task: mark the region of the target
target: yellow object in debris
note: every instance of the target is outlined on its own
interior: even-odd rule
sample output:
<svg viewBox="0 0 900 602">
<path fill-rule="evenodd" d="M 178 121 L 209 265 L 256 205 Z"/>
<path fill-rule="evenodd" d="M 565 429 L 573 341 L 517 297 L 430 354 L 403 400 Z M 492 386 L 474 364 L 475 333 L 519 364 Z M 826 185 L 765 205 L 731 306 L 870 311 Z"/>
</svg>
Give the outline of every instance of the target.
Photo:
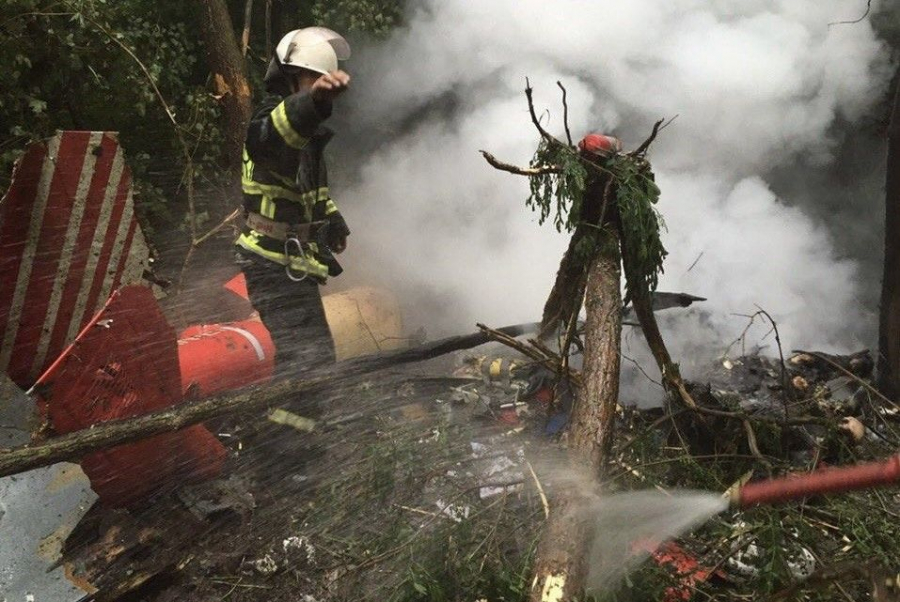
<svg viewBox="0 0 900 602">
<path fill-rule="evenodd" d="M 268 419 L 272 422 L 292 427 L 302 432 L 311 432 L 315 429 L 316 422 L 309 418 L 303 417 L 283 409 L 279 408 L 274 410 L 269 414 Z"/>
<path fill-rule="evenodd" d="M 407 341 L 403 338 L 403 329 L 399 303 L 395 297 L 386 290 L 368 287 L 360 287 L 324 296 L 323 301 L 327 319 L 334 341 L 337 360 L 341 360 L 404 347 Z"/>
<path fill-rule="evenodd" d="M 561 602 L 563 598 L 567 576 L 565 573 L 559 573 L 557 574 L 550 574 L 546 575 L 541 598 L 542 602 Z"/>
</svg>

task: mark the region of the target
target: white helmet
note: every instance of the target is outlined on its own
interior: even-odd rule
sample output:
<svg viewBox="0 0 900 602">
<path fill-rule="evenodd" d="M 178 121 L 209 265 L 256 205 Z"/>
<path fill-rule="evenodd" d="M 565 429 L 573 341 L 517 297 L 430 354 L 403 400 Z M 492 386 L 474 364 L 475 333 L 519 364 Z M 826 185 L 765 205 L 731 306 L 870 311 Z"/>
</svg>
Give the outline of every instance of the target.
<svg viewBox="0 0 900 602">
<path fill-rule="evenodd" d="M 292 31 L 285 35 L 278 44 L 275 51 L 275 59 L 284 67 L 294 67 L 306 69 L 318 73 L 325 74 L 338 69 L 338 60 L 347 60 L 351 53 L 350 46 L 342 36 L 332 30 L 322 27 L 310 27 Z"/>
</svg>

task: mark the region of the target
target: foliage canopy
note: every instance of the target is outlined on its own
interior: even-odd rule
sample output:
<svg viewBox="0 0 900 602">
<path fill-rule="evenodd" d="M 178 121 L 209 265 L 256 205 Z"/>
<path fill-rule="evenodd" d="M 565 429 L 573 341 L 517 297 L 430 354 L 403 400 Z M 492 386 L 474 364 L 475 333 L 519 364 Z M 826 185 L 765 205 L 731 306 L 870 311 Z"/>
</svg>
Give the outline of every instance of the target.
<svg viewBox="0 0 900 602">
<path fill-rule="evenodd" d="M 626 287 L 640 286 L 643 290 L 652 291 L 656 289 L 667 252 L 660 237 L 666 224 L 656 207 L 660 194 L 650 164 L 642 158 L 624 154 L 615 155 L 599 165 L 585 162 L 572 147 L 542 140 L 530 163 L 530 168 L 539 169 L 554 165 L 558 170 L 546 170 L 530 177 L 530 195 L 525 203 L 538 213 L 541 225 L 551 217 L 557 230 L 571 232 L 585 223 L 582 218 L 585 191 L 592 171 L 611 178 L 610 197 L 603 202 L 614 201 L 618 215 L 623 259 L 630 272 Z M 599 228 L 592 236 L 583 235 L 576 248 L 579 260 L 586 265 L 593 257 L 598 247 Z"/>
</svg>

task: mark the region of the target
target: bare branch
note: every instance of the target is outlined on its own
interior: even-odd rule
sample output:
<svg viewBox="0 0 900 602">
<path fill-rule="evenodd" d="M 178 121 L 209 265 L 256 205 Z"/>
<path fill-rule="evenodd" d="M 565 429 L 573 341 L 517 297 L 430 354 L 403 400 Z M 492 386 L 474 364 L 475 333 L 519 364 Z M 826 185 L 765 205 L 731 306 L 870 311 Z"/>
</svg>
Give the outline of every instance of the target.
<svg viewBox="0 0 900 602">
<path fill-rule="evenodd" d="M 761 464 L 763 464 L 768 470 L 772 471 L 772 465 L 762 454 L 759 448 L 755 432 L 750 421 L 745 418 L 742 422 L 744 427 L 748 443 L 748 446 L 751 452 Z"/>
<path fill-rule="evenodd" d="M 872 0 L 868 0 L 867 4 L 866 9 L 862 16 L 855 20 L 844 21 L 832 22 L 828 24 L 829 28 L 835 25 L 852 24 L 857 24 L 861 22 L 870 14 L 871 8 Z"/>
<path fill-rule="evenodd" d="M 535 110 L 533 100 L 533 89 L 530 85 L 530 81 L 526 77 L 526 87 L 525 92 L 527 99 L 531 118 L 534 125 L 543 138 L 548 142 L 552 144 L 556 144 L 562 146 L 566 146 L 566 145 L 547 132 L 540 123 Z"/>
<path fill-rule="evenodd" d="M 744 421 L 756 422 L 784 426 L 801 426 L 811 424 L 815 424 L 826 427 L 834 427 L 836 424 L 828 419 L 814 416 L 797 416 L 786 419 L 771 416 L 761 415 L 752 415 L 737 411 L 733 411 L 719 410 L 702 406 L 698 406 L 693 408 L 686 408 L 690 411 L 717 417 L 726 418 Z"/>
<path fill-rule="evenodd" d="M 693 269 L 699 262 L 705 253 L 705 251 L 701 251 L 697 258 L 695 260 L 691 265 L 686 272 L 686 273 L 692 271 Z"/>
<path fill-rule="evenodd" d="M 535 176 L 547 174 L 561 173 L 563 168 L 553 165 L 548 165 L 529 168 L 520 167 L 500 161 L 492 154 L 486 151 L 479 151 L 490 165 L 499 170 L 508 172 L 516 175 L 531 176 Z"/>
<path fill-rule="evenodd" d="M 557 84 L 562 91 L 562 100 L 564 111 L 564 125 L 567 138 L 569 146 L 574 147 L 573 141 L 569 127 L 568 116 L 567 91 L 560 81 L 557 81 Z"/>
<path fill-rule="evenodd" d="M 665 120 L 660 118 L 654 125 L 650 135 L 640 146 L 628 155 L 636 156 L 645 154 L 649 147 L 656 138 Z"/>
<path fill-rule="evenodd" d="M 196 239 L 192 244 L 193 247 L 197 247 L 224 228 L 242 214 L 243 210 L 242 208 L 238 208 L 228 215 L 223 221 L 203 235 Z"/>
<path fill-rule="evenodd" d="M 781 373 L 781 380 L 785 415 L 787 415 L 787 408 L 788 398 L 793 398 L 793 389 L 788 385 L 787 372 L 779 331 L 776 323 L 769 313 L 761 307 L 757 305 L 759 313 L 765 317 L 771 324 L 774 331 L 776 343 L 778 348 L 780 361 Z"/>
</svg>

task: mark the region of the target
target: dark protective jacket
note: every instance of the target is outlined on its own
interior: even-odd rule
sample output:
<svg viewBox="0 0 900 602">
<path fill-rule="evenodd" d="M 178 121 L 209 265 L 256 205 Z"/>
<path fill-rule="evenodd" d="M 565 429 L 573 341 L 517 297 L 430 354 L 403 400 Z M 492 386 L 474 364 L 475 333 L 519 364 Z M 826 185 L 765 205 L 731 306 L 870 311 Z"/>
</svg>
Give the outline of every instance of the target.
<svg viewBox="0 0 900 602">
<path fill-rule="evenodd" d="M 334 276 L 341 272 L 328 247 L 329 243 L 349 234 L 349 229 L 330 196 L 323 150 L 334 133 L 320 124 L 330 115 L 331 105 L 314 102 L 307 92 L 283 96 L 268 96 L 260 105 L 250 121 L 243 153 L 242 185 L 245 215 L 253 213 L 288 226 L 289 231 L 306 224 L 314 224 L 309 241 L 298 246 L 289 245 L 286 253 L 285 241 L 259 232 L 245 224 L 236 244 L 244 254 L 250 253 L 281 266 L 289 266 L 292 273 L 307 274 L 322 283 L 330 275 Z M 325 221 L 323 228 L 317 225 Z"/>
</svg>

